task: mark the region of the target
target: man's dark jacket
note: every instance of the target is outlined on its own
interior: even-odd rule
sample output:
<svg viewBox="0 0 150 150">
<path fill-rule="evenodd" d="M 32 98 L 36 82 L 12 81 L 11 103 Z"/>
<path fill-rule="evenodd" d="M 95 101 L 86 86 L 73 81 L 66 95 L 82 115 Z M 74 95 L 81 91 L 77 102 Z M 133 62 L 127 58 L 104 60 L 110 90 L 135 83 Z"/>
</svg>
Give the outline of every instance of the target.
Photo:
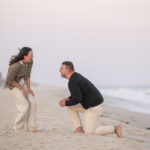
<svg viewBox="0 0 150 150">
<path fill-rule="evenodd" d="M 69 96 L 70 100 L 66 101 L 66 106 L 70 106 L 75 105 L 79 103 L 81 103 L 84 108 L 87 109 L 91 107 L 94 107 L 102 103 L 103 103 L 104 100 L 101 94 L 98 90 L 90 81 L 80 74 L 76 72 L 74 73 L 73 73 L 69 80 L 68 85 L 69 90 L 70 90 L 71 95 L 70 98 Z"/>
</svg>

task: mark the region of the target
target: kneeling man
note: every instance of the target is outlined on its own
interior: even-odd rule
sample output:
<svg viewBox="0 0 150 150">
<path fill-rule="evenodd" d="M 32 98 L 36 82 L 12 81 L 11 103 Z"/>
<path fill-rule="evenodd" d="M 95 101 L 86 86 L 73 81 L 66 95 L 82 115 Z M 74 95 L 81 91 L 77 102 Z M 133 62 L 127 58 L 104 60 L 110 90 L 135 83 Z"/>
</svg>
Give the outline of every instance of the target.
<svg viewBox="0 0 150 150">
<path fill-rule="evenodd" d="M 62 99 L 59 103 L 60 106 L 66 106 L 72 120 L 75 128 L 75 132 L 93 134 L 101 134 L 115 133 L 118 137 L 122 137 L 122 133 L 121 126 L 117 125 L 118 126 L 98 126 L 97 122 L 102 113 L 102 108 L 101 104 L 102 104 L 104 99 L 103 98 L 101 94 L 98 90 L 90 81 L 80 74 L 76 72 L 75 72 L 73 63 L 69 61 L 66 61 L 62 63 L 60 70 L 61 76 L 69 80 L 68 86 L 71 94 L 71 96 L 67 98 Z M 83 128 L 79 114 L 81 111 L 84 115 L 84 121 L 85 125 L 84 126 L 84 130 Z"/>
</svg>

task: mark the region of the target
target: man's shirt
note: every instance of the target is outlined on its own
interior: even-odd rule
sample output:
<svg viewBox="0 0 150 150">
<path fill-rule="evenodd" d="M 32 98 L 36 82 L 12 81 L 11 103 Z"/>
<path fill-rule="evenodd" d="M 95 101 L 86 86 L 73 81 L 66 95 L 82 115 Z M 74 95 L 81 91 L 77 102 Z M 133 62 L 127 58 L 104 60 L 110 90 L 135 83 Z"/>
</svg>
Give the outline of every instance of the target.
<svg viewBox="0 0 150 150">
<path fill-rule="evenodd" d="M 98 90 L 90 81 L 80 74 L 75 72 L 70 78 L 68 83 L 68 87 L 70 91 L 71 95 L 69 98 L 71 99 L 67 101 L 66 102 L 66 106 L 70 106 L 75 105 L 79 103 L 81 103 L 84 108 L 87 109 L 91 107 L 97 106 L 98 105 L 102 103 L 103 103 L 104 100 L 101 94 Z"/>
</svg>

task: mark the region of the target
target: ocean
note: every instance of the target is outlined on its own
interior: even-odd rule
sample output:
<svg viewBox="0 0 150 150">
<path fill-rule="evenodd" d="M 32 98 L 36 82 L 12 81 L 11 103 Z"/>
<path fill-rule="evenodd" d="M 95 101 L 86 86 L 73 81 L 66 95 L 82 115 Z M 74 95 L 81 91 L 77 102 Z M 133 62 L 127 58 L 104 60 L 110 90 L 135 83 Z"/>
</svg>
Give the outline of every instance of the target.
<svg viewBox="0 0 150 150">
<path fill-rule="evenodd" d="M 102 94 L 110 97 L 116 98 L 116 101 L 115 98 L 112 104 L 114 106 L 118 106 L 127 109 L 131 111 L 143 113 L 148 114 L 150 114 L 150 87 L 142 87 L 138 88 L 134 87 L 136 88 L 101 88 L 100 91 Z"/>
</svg>

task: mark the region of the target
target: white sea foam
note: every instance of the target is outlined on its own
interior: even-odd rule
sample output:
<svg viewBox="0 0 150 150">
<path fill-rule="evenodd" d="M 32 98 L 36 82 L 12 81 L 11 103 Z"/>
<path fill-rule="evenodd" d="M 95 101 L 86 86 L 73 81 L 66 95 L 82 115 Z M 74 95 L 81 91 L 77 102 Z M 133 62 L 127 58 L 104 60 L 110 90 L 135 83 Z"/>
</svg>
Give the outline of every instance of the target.
<svg viewBox="0 0 150 150">
<path fill-rule="evenodd" d="M 104 88 L 100 89 L 100 90 L 103 95 L 105 95 L 113 97 L 125 99 L 121 102 L 119 102 L 119 104 L 120 106 L 133 111 L 141 112 L 150 114 L 150 88 Z M 118 106 L 118 104 L 116 101 L 116 105 Z M 112 105 L 115 105 L 115 101 L 114 104 Z"/>
</svg>

